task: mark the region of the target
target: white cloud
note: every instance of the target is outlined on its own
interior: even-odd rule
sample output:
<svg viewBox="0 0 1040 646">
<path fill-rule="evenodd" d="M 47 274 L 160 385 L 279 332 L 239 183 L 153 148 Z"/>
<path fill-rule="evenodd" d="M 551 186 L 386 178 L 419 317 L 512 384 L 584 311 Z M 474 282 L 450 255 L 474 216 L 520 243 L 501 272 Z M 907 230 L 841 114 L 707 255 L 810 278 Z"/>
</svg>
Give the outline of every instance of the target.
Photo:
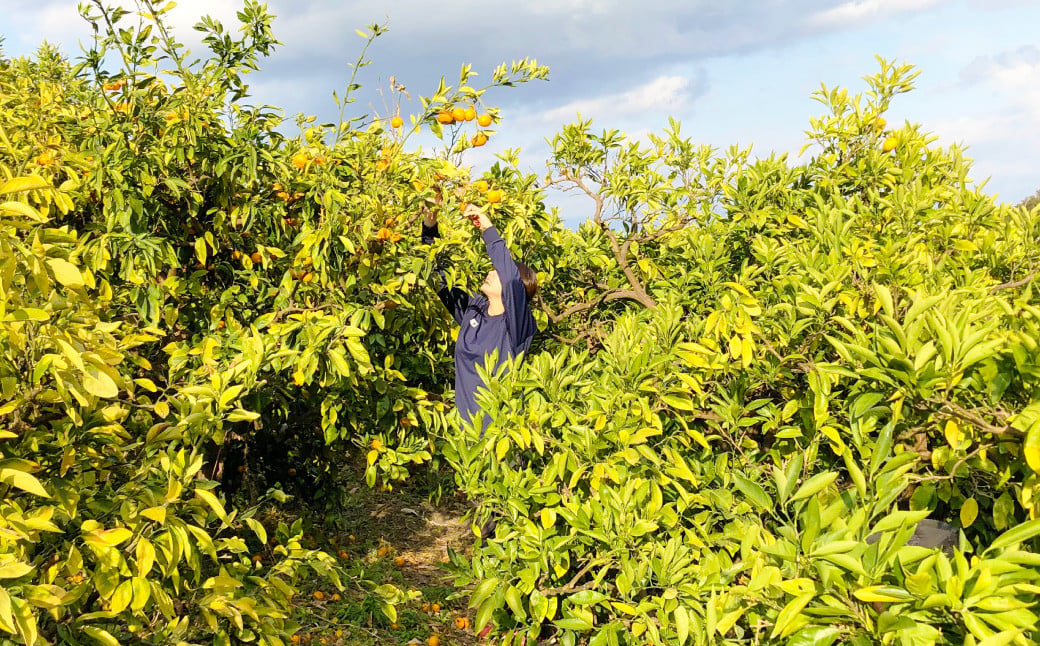
<svg viewBox="0 0 1040 646">
<path fill-rule="evenodd" d="M 686 107 L 692 99 L 693 85 L 688 77 L 678 76 L 661 76 L 645 84 L 624 92 L 577 100 L 547 111 L 540 115 L 540 120 L 547 122 L 565 122 L 575 119 L 579 113 L 585 118 L 615 120 L 647 113 L 674 113 Z"/>
<path fill-rule="evenodd" d="M 853 26 L 869 21 L 887 17 L 899 13 L 923 10 L 946 0 L 853 0 L 834 8 L 821 11 L 812 15 L 808 21 L 811 26 L 821 28 Z"/>
</svg>

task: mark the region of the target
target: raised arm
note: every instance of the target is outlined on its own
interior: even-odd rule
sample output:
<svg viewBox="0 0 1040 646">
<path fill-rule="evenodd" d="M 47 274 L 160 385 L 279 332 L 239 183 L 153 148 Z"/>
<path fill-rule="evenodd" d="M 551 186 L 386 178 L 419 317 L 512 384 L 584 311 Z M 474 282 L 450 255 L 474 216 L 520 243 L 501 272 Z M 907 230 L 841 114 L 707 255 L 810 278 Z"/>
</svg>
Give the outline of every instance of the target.
<svg viewBox="0 0 1040 646">
<path fill-rule="evenodd" d="M 507 326 L 514 340 L 519 341 L 534 333 L 530 328 L 532 320 L 525 287 L 522 281 L 518 267 L 505 242 L 485 214 L 477 211 L 475 207 L 468 207 L 466 214 L 481 231 L 487 252 L 498 275 L 502 288 L 502 301 L 505 312 Z"/>
<path fill-rule="evenodd" d="M 446 282 L 443 271 L 440 267 L 436 267 L 433 273 L 434 286 L 439 298 L 451 314 L 457 323 L 461 325 L 464 313 L 470 302 L 470 294 L 458 287 L 448 288 Z M 421 239 L 423 244 L 432 244 L 435 239 L 440 237 L 436 214 L 431 210 L 427 210 L 423 217 Z"/>
</svg>

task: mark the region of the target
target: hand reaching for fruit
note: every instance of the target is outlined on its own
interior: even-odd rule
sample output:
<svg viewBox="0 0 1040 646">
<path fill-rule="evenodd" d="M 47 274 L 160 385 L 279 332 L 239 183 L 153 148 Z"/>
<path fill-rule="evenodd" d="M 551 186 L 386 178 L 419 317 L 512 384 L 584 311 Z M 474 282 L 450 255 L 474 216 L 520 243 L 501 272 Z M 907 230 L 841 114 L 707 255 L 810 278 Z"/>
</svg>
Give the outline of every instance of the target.
<svg viewBox="0 0 1040 646">
<path fill-rule="evenodd" d="M 483 231 L 492 226 L 491 222 L 485 213 L 477 207 L 471 204 L 467 204 L 462 214 L 469 219 L 473 224 L 474 226 Z"/>
</svg>

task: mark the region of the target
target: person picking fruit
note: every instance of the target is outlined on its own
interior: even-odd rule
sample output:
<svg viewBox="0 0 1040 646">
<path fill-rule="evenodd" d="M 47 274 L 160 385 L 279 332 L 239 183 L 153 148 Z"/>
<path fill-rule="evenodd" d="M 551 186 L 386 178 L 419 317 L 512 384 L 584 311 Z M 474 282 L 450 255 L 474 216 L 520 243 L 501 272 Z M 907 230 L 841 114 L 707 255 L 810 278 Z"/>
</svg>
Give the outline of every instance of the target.
<svg viewBox="0 0 1040 646">
<path fill-rule="evenodd" d="M 496 369 L 507 359 L 515 357 L 527 351 L 538 329 L 529 304 L 539 286 L 534 272 L 524 263 L 514 260 L 505 243 L 486 214 L 473 205 L 467 205 L 463 214 L 479 229 L 494 268 L 486 276 L 478 291 L 471 293 L 457 287 L 447 287 L 442 270 L 435 271 L 435 287 L 439 298 L 460 326 L 455 347 L 455 402 L 463 421 L 470 422 L 480 413 L 481 436 L 491 420 L 480 411 L 476 399 L 477 392 L 484 384 L 477 369 L 487 361 L 488 356 L 497 351 Z M 422 244 L 431 244 L 439 235 L 436 209 L 425 209 L 422 226 Z"/>
</svg>

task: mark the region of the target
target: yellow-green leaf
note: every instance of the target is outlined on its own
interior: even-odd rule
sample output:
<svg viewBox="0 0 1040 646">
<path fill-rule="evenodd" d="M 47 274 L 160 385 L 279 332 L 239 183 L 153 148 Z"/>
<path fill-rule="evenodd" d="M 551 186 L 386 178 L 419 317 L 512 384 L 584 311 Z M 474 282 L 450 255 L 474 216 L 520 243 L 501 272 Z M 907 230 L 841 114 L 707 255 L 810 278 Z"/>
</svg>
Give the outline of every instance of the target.
<svg viewBox="0 0 1040 646">
<path fill-rule="evenodd" d="M 542 526 L 547 529 L 555 524 L 557 515 L 554 510 L 547 508 L 543 508 L 540 513 L 540 518 Z"/>
<path fill-rule="evenodd" d="M 38 633 L 36 619 L 31 607 L 26 601 L 16 597 L 11 599 L 13 607 L 13 612 L 17 630 L 26 646 L 35 646 L 38 640 Z"/>
<path fill-rule="evenodd" d="M 12 603 L 11 598 L 5 588 L 0 585 L 0 630 L 10 633 L 15 633 L 15 622 L 12 610 Z"/>
<path fill-rule="evenodd" d="M 1028 431 L 1023 444 L 1023 455 L 1030 468 L 1036 473 L 1040 473 L 1040 419 L 1032 424 Z"/>
<path fill-rule="evenodd" d="M 0 565 L 0 579 L 10 579 L 19 578 L 33 571 L 34 567 L 32 565 L 19 561 L 12 561 Z"/>
<path fill-rule="evenodd" d="M 977 517 L 979 510 L 979 506 L 976 500 L 972 497 L 967 499 L 962 505 L 959 516 L 960 516 L 961 527 L 965 528 L 970 527 Z"/>
<path fill-rule="evenodd" d="M 83 287 L 84 283 L 82 275 L 78 267 L 74 264 L 66 260 L 59 258 L 51 258 L 46 261 L 57 281 L 68 287 Z"/>
<path fill-rule="evenodd" d="M 674 614 L 677 637 L 680 646 L 687 641 L 689 634 L 689 617 L 686 608 L 680 605 L 675 609 Z"/>
<path fill-rule="evenodd" d="M 218 497 L 209 491 L 202 489 L 195 489 L 196 496 L 202 500 L 211 508 L 218 518 L 228 525 L 228 518 L 223 506 Z"/>
<path fill-rule="evenodd" d="M 911 598 L 910 594 L 901 588 L 891 586 L 876 585 L 865 587 L 855 591 L 854 596 L 859 600 L 870 603 L 875 602 L 891 603 L 905 601 Z"/>
<path fill-rule="evenodd" d="M 106 630 L 93 626 L 85 626 L 83 629 L 85 633 L 98 643 L 104 646 L 120 646 L 118 640 Z"/>
<path fill-rule="evenodd" d="M 166 519 L 166 508 L 162 506 L 153 506 L 140 511 L 141 515 L 160 524 L 164 524 Z"/>
<path fill-rule="evenodd" d="M 18 469 L 6 468 L 0 468 L 0 483 L 12 486 L 34 495 L 46 498 L 50 497 L 38 479 L 31 474 Z"/>
<path fill-rule="evenodd" d="M 0 212 L 26 217 L 38 222 L 46 222 L 47 218 L 41 214 L 34 208 L 27 204 L 15 201 L 6 201 L 0 204 Z"/>
<path fill-rule="evenodd" d="M 0 187 L 0 195 L 31 190 L 36 190 L 51 187 L 50 183 L 42 177 L 30 175 L 14 178 L 3 183 Z"/>
<path fill-rule="evenodd" d="M 118 387 L 112 378 L 105 372 L 92 368 L 88 368 L 84 371 L 82 382 L 84 389 L 91 394 L 100 398 L 113 398 L 117 396 L 119 391 Z"/>
<path fill-rule="evenodd" d="M 85 535 L 83 540 L 96 546 L 113 547 L 129 539 L 133 534 L 129 529 L 120 527 L 108 530 L 95 530 Z"/>
<path fill-rule="evenodd" d="M 126 579 L 121 582 L 115 590 L 110 600 L 110 610 L 115 613 L 120 613 L 128 607 L 133 598 L 133 589 L 131 579 Z"/>
<path fill-rule="evenodd" d="M 781 611 L 773 628 L 770 638 L 785 637 L 792 632 L 797 626 L 796 620 L 800 616 L 802 611 L 815 596 L 815 592 L 811 591 L 800 595 L 788 603 Z"/>
</svg>

